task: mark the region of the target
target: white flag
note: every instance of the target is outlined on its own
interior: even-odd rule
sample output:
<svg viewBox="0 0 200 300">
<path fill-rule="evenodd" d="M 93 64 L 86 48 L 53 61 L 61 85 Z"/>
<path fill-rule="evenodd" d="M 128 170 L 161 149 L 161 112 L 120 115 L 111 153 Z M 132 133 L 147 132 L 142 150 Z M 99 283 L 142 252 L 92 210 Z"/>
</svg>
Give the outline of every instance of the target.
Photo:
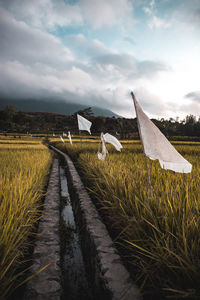
<svg viewBox="0 0 200 300">
<path fill-rule="evenodd" d="M 104 136 L 102 132 L 101 134 L 102 147 L 102 151 L 100 154 L 99 150 L 97 154 L 99 160 L 100 160 L 104 161 L 106 156 L 108 152 L 106 148 L 105 141 L 104 140 Z"/>
<path fill-rule="evenodd" d="M 182 157 L 167 139 L 155 125 L 147 116 L 143 111 L 139 104 L 135 98 L 132 92 L 131 94 L 133 98 L 136 112 L 136 113 L 140 137 L 142 141 L 144 149 L 144 154 L 153 160 L 158 159 L 160 164 L 163 169 L 167 169 L 182 173 L 190 173 L 192 169 L 192 165 L 188 161 Z"/>
<path fill-rule="evenodd" d="M 65 143 L 64 138 L 63 140 L 62 136 L 60 136 L 61 141 L 64 143 Z"/>
<path fill-rule="evenodd" d="M 66 137 L 67 135 L 64 131 L 63 133 L 63 137 Z"/>
<path fill-rule="evenodd" d="M 121 148 L 123 148 L 121 144 L 117 139 L 117 138 L 112 135 L 108 133 L 107 133 L 103 135 L 104 141 L 111 144 L 115 147 L 117 151 L 121 151 Z"/>
<path fill-rule="evenodd" d="M 78 125 L 79 130 L 85 130 L 89 132 L 91 134 L 90 128 L 92 124 L 93 123 L 89 121 L 83 117 L 78 114 L 77 113 Z"/>
<path fill-rule="evenodd" d="M 68 138 L 71 145 L 72 143 L 72 141 L 70 131 L 68 131 Z"/>
</svg>

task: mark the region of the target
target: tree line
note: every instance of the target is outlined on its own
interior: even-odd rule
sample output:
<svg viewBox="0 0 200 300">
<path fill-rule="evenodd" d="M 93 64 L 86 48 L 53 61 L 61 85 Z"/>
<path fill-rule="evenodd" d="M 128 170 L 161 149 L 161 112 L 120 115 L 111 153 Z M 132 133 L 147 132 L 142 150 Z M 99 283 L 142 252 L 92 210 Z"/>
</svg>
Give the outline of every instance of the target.
<svg viewBox="0 0 200 300">
<path fill-rule="evenodd" d="M 55 113 L 41 112 L 30 112 L 16 111 L 11 105 L 3 110 L 0 110 L 0 133 L 47 133 L 51 134 L 52 132 L 56 133 L 67 132 L 69 129 L 73 134 L 78 134 L 77 121 L 77 113 L 78 113 L 92 122 L 92 134 L 98 135 L 102 132 L 108 132 L 120 137 L 121 139 L 138 138 L 138 131 L 136 118 L 132 119 L 111 117 L 94 116 L 90 107 L 77 112 L 72 115 L 63 115 Z M 169 120 L 163 119 L 158 120 L 156 119 L 151 119 L 155 124 L 168 139 L 176 139 L 181 136 L 182 141 L 184 138 L 194 140 L 200 140 L 200 118 L 198 119 L 193 115 L 189 115 L 183 120 L 170 118 Z"/>
</svg>

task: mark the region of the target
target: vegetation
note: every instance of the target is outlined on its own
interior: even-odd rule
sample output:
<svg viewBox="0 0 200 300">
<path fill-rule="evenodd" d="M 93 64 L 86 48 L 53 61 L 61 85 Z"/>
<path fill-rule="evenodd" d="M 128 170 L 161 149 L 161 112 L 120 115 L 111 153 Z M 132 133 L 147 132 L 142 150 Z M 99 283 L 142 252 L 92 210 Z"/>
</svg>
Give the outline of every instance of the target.
<svg viewBox="0 0 200 300">
<path fill-rule="evenodd" d="M 29 112 L 15 111 L 12 106 L 0 111 L 0 128 L 5 133 L 13 133 L 15 137 L 19 133 L 44 133 L 52 136 L 53 132 L 60 135 L 63 131 L 67 132 L 68 130 L 73 134 L 78 134 L 77 120 L 76 113 L 72 115 L 65 115 L 53 113 L 41 112 Z M 101 131 L 108 132 L 115 135 L 116 133 L 122 139 L 138 139 L 138 131 L 136 121 L 136 119 L 130 119 L 111 117 L 104 117 L 102 116 L 96 117 L 92 115 L 91 107 L 77 112 L 92 121 L 92 126 L 91 128 L 92 134 L 99 135 Z M 195 140 L 200 141 L 200 119 L 196 119 L 194 115 L 190 115 L 185 118 L 186 119 L 179 121 L 177 117 L 176 120 L 172 118 L 168 120 L 163 119 L 159 120 L 152 120 L 156 125 L 168 138 L 173 139 L 179 136 L 180 140 Z"/>
<path fill-rule="evenodd" d="M 200 263 L 199 257 L 200 243 L 200 198 L 199 194 L 200 174 L 200 165 L 199 161 L 200 149 L 200 143 L 173 143 L 177 149 L 194 166 L 191 174 L 181 174 L 161 169 L 158 162 L 148 160 L 153 188 L 153 198 L 149 193 L 142 149 L 139 142 L 129 143 L 123 142 L 122 153 L 118 153 L 108 145 L 109 154 L 104 162 L 97 160 L 98 143 L 76 143 L 72 145 L 64 144 L 54 140 L 54 145 L 69 153 L 76 162 L 87 186 L 93 198 L 97 202 L 117 245 L 119 246 L 133 276 L 147 299 L 155 299 L 156 295 L 160 299 L 168 298 L 177 299 L 181 298 L 190 299 L 200 299 L 200 279 L 199 275 Z"/>
<path fill-rule="evenodd" d="M 200 166 L 198 159 L 200 152 L 200 142 L 173 142 L 178 151 L 194 166 L 191 174 L 180 174 L 161 169 L 158 162 L 148 160 L 153 189 L 153 197 L 150 196 L 147 181 L 143 155 L 140 141 L 122 140 L 122 153 L 117 152 L 112 146 L 108 145 L 109 153 L 104 162 L 97 160 L 97 151 L 101 146 L 99 138 L 73 136 L 73 145 L 70 145 L 67 138 L 65 145 L 58 138 L 51 139 L 51 143 L 69 154 L 75 162 L 91 195 L 98 207 L 132 275 L 146 299 L 182 298 L 187 299 L 200 299 L 200 283 L 199 274 L 200 262 L 199 258 L 200 240 L 200 200 L 199 196 Z M 0 282 L 1 296 L 3 298 L 11 294 L 16 287 L 23 281 L 24 263 L 31 241 L 30 237 L 34 236 L 36 223 L 40 217 L 41 201 L 51 162 L 51 156 L 47 148 L 41 143 L 41 139 L 27 135 L 20 138 L 0 137 L 0 208 L 1 212 L 0 227 Z"/>
<path fill-rule="evenodd" d="M 3 299 L 12 293 L 15 288 L 22 282 L 23 278 L 25 259 L 27 259 L 27 252 L 30 248 L 32 242 L 31 237 L 35 236 L 35 226 L 40 217 L 41 205 L 41 199 L 44 194 L 44 189 L 47 179 L 51 162 L 51 156 L 49 150 L 37 139 L 28 140 L 22 139 L 0 139 L 0 210 L 1 214 L 0 221 L 0 281 L 1 299 Z"/>
</svg>

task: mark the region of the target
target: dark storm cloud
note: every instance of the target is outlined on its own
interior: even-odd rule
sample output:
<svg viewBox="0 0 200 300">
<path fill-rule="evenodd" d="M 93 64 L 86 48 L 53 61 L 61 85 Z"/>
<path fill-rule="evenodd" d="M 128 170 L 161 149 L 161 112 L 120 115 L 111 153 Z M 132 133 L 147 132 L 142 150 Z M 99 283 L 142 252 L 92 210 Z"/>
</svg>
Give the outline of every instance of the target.
<svg viewBox="0 0 200 300">
<path fill-rule="evenodd" d="M 200 103 L 200 91 L 193 91 L 195 92 L 191 92 L 185 95 L 185 98 L 187 98 L 195 102 Z"/>
</svg>

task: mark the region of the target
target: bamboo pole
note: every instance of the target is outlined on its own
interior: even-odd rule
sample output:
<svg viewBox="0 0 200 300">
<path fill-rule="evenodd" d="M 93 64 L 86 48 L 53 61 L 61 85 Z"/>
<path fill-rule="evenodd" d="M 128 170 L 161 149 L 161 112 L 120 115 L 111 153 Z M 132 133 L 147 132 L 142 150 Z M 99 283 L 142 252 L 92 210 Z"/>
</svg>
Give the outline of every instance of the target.
<svg viewBox="0 0 200 300">
<path fill-rule="evenodd" d="M 134 94 L 131 90 L 131 94 L 133 101 L 136 113 L 137 121 L 138 128 L 139 132 L 140 138 L 142 145 L 145 161 L 145 165 L 146 169 L 147 179 L 149 186 L 151 197 L 153 197 L 153 192 L 151 182 L 150 174 L 147 161 L 147 157 L 145 153 L 144 145 L 142 136 L 141 131 L 140 123 L 139 120 L 136 107 L 136 99 Z"/>
<path fill-rule="evenodd" d="M 80 139 L 81 149 L 82 147 L 82 141 L 81 130 L 79 128 L 78 113 L 77 112 L 77 118 L 78 126 L 78 130 Z"/>
<path fill-rule="evenodd" d="M 79 129 L 79 134 L 81 147 L 82 149 L 82 138 L 81 131 Z"/>
</svg>

